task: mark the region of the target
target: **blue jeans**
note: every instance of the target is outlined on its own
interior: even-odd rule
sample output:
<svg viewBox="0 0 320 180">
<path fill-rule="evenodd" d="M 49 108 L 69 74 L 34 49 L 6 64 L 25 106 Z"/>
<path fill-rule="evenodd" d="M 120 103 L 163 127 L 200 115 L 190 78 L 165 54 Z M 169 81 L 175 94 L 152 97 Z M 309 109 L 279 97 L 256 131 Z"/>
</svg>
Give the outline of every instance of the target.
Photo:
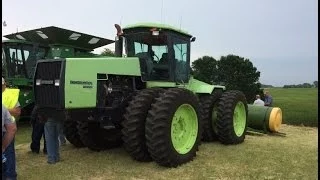
<svg viewBox="0 0 320 180">
<path fill-rule="evenodd" d="M 66 142 L 66 140 L 63 129 L 63 125 L 62 123 L 59 133 L 59 144 L 62 145 L 60 144 L 65 144 Z"/>
<path fill-rule="evenodd" d="M 44 127 L 46 143 L 47 147 L 48 163 L 54 163 L 59 161 L 60 160 L 59 147 L 59 142 L 58 138 L 61 130 L 62 124 L 58 119 L 54 119 L 49 117 Z"/>
<path fill-rule="evenodd" d="M 12 141 L 6 149 L 4 153 L 7 159 L 5 163 L 2 164 L 2 173 L 3 179 L 9 178 L 15 180 L 17 176 L 16 169 L 16 160 L 14 144 L 14 138 Z M 3 137 L 5 133 L 2 133 Z"/>
</svg>

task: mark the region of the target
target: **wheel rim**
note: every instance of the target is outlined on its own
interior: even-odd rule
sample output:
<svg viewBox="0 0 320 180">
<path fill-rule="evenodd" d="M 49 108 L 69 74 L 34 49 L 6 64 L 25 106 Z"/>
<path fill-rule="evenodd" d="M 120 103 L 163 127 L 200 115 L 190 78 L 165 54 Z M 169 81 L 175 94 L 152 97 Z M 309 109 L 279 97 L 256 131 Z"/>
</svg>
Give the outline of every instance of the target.
<svg viewBox="0 0 320 180">
<path fill-rule="evenodd" d="M 216 133 L 217 131 L 216 123 L 217 117 L 217 109 L 218 107 L 216 103 L 212 109 L 211 118 L 212 123 L 211 123 L 213 131 Z"/>
<path fill-rule="evenodd" d="M 235 133 L 239 138 L 243 134 L 245 130 L 246 120 L 246 113 L 245 106 L 242 101 L 238 102 L 235 108 L 233 118 L 233 124 Z"/>
<path fill-rule="evenodd" d="M 180 154 L 185 154 L 189 152 L 191 150 L 195 143 L 197 138 L 198 130 L 198 118 L 195 110 L 191 105 L 187 104 L 181 104 L 183 105 L 179 106 L 174 115 L 172 120 L 171 127 L 171 137 L 172 143 L 176 151 Z"/>
</svg>

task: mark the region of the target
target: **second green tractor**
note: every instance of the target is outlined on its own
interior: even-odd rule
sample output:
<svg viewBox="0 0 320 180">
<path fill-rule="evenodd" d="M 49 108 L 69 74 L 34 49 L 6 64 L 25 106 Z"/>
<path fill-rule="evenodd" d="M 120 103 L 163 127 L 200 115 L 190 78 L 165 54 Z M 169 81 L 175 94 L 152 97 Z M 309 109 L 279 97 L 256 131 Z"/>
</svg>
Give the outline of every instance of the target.
<svg viewBox="0 0 320 180">
<path fill-rule="evenodd" d="M 40 60 L 37 65 L 34 77 L 35 104 L 44 112 L 49 109 L 65 110 L 67 117 L 65 121 L 66 133 L 73 135 L 67 138 L 73 144 L 78 147 L 87 147 L 92 150 L 98 151 L 122 145 L 132 158 L 139 161 L 154 161 L 163 166 L 170 167 L 175 167 L 190 161 L 196 156 L 201 140 L 208 141 L 218 140 L 224 144 L 236 144 L 244 142 L 247 123 L 248 108 L 246 99 L 243 93 L 239 91 L 226 91 L 224 86 L 208 84 L 195 79 L 190 74 L 190 44 L 195 41 L 195 37 L 186 32 L 168 25 L 149 23 L 140 23 L 122 28 L 116 24 L 117 34 L 115 44 L 115 50 L 117 57 L 89 58 L 64 58 L 52 60 Z"/>
</svg>

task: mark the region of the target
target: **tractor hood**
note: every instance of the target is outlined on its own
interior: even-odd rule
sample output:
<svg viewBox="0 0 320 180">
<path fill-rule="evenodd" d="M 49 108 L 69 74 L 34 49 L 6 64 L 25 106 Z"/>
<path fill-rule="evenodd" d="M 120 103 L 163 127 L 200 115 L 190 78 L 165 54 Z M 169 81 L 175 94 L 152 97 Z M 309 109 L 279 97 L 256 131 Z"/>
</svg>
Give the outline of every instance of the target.
<svg viewBox="0 0 320 180">
<path fill-rule="evenodd" d="M 73 77 L 82 78 L 86 79 L 97 78 L 97 74 L 116 75 L 124 75 L 137 76 L 141 76 L 141 73 L 139 59 L 135 57 L 126 58 L 108 57 L 101 58 L 66 58 L 66 72 L 71 73 L 66 75 L 66 81 L 71 79 L 72 81 Z"/>
<path fill-rule="evenodd" d="M 102 58 L 72 58 L 48 60 L 40 60 L 38 61 L 34 77 L 34 88 L 35 100 L 38 105 L 42 107 L 46 107 L 62 109 L 66 108 L 95 107 L 96 103 L 97 90 L 98 82 L 107 80 L 111 75 L 134 76 L 141 77 L 140 63 L 138 58 L 134 57 L 127 58 L 113 57 L 106 57 Z"/>
<path fill-rule="evenodd" d="M 112 57 L 108 58 L 74 58 L 66 59 L 65 70 L 65 87 L 64 91 L 65 97 L 65 108 L 73 108 L 91 106 L 91 107 L 96 105 L 95 97 L 96 97 L 98 82 L 101 81 L 107 80 L 110 75 L 138 76 L 141 75 L 139 59 L 137 58 L 121 58 Z"/>
</svg>

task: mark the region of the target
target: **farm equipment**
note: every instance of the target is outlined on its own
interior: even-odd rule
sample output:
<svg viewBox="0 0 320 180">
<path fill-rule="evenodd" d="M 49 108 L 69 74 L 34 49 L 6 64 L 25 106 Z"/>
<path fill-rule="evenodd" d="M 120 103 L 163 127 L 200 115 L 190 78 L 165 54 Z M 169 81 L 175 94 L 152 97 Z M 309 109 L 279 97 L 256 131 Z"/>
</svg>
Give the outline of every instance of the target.
<svg viewBox="0 0 320 180">
<path fill-rule="evenodd" d="M 236 144 L 244 142 L 247 125 L 247 118 L 248 110 L 246 98 L 242 92 L 234 90 L 226 91 L 224 86 L 212 85 L 194 79 L 190 74 L 190 45 L 196 38 L 182 30 L 167 25 L 143 23 L 129 26 L 122 29 L 119 25 L 115 25 L 117 32 L 115 47 L 117 57 L 99 58 L 63 58 L 47 60 L 39 60 L 37 64 L 33 83 L 36 103 L 43 114 L 53 109 L 65 111 L 69 121 L 74 123 L 66 129 L 66 133 L 74 134 L 72 142 L 80 142 L 89 149 L 98 151 L 119 146 L 123 143 L 125 150 L 137 161 L 155 161 L 162 166 L 174 167 L 190 161 L 196 156 L 201 139 L 208 141 L 218 140 L 224 144 Z"/>
<path fill-rule="evenodd" d="M 37 60 L 42 59 L 48 59 L 74 57 L 92 57 L 96 56 L 90 52 L 94 49 L 109 44 L 114 42 L 114 41 L 73 31 L 52 26 L 49 27 L 41 28 L 7 35 L 3 36 L 10 40 L 2 40 L 2 76 L 6 78 L 7 83 L 9 84 L 9 88 L 16 88 L 20 89 L 20 93 L 19 100 L 22 110 L 21 118 L 30 116 L 31 113 L 34 106 L 34 100 L 32 88 L 33 76 Z"/>
<path fill-rule="evenodd" d="M 257 106 L 248 104 L 248 128 L 250 128 L 255 131 L 259 131 L 265 133 L 278 133 L 281 125 L 282 123 L 282 113 L 281 108 L 277 107 Z"/>
</svg>

